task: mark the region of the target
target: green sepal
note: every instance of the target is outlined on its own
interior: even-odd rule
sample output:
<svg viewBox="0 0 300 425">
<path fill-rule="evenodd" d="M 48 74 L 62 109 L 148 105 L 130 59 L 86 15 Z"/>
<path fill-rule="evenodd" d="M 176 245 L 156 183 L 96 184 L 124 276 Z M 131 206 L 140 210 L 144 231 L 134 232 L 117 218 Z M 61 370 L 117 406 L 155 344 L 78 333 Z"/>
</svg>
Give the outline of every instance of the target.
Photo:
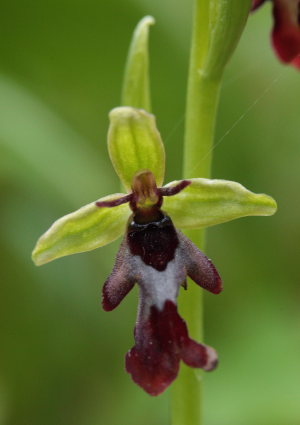
<svg viewBox="0 0 300 425">
<path fill-rule="evenodd" d="M 122 94 L 122 105 L 146 109 L 149 113 L 151 110 L 151 101 L 149 75 L 149 58 L 148 45 L 149 27 L 155 23 L 154 17 L 149 16 L 145 16 L 138 24 L 134 32 L 128 54 L 125 70 Z"/>
<path fill-rule="evenodd" d="M 131 186 L 133 179 L 137 172 L 144 170 L 150 170 L 154 174 L 158 187 L 163 184 L 165 165 L 165 153 L 160 134 L 156 126 L 155 117 L 144 110 L 128 107 L 119 107 L 112 110 L 109 115 L 110 119 L 110 125 L 108 135 L 108 146 L 109 154 L 115 170 L 128 192 L 131 190 Z"/>
<path fill-rule="evenodd" d="M 174 196 L 164 197 L 163 209 L 168 213 L 178 228 L 188 228 L 193 229 L 206 227 L 218 224 L 242 217 L 249 216 L 268 216 L 272 215 L 276 212 L 277 206 L 275 200 L 269 196 L 264 194 L 256 194 L 248 190 L 240 184 L 232 181 L 220 180 L 214 180 L 202 178 L 189 179 L 191 184 Z M 180 181 L 175 181 L 168 184 L 167 187 L 175 185 Z"/>
<path fill-rule="evenodd" d="M 108 244 L 116 239 L 124 233 L 127 221 L 131 213 L 128 204 L 124 204 L 114 207 L 97 207 L 94 202 L 82 207 L 76 211 L 64 216 L 53 223 L 47 232 L 43 234 L 37 242 L 32 254 L 32 258 L 35 264 L 39 266 L 61 257 L 94 249 Z M 97 201 L 105 201 L 114 200 L 124 196 L 124 194 L 113 194 L 100 199 Z"/>
</svg>

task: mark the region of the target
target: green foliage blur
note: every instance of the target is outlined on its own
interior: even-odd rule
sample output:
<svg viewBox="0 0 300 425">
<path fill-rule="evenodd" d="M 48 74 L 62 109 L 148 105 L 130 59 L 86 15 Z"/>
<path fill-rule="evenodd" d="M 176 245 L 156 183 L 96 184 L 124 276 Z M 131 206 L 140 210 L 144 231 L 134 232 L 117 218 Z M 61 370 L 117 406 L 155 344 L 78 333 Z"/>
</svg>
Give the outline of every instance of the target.
<svg viewBox="0 0 300 425">
<path fill-rule="evenodd" d="M 26 1 L 17 0 L 2 3 L 0 18 L 0 159 L 1 218 L 0 379 L 0 425 L 153 425 L 169 423 L 169 391 L 157 398 L 151 398 L 133 383 L 124 369 L 124 355 L 132 345 L 138 294 L 136 288 L 115 312 L 107 313 L 101 309 L 101 287 L 112 268 L 119 242 L 92 252 L 64 258 L 39 268 L 31 262 L 30 253 L 38 237 L 59 217 L 99 197 L 119 190 L 119 183 L 108 157 L 106 142 L 109 109 L 119 105 L 123 70 L 132 32 L 140 17 L 151 13 L 158 23 L 150 30 L 152 106 L 167 150 L 167 181 L 181 177 L 183 123 L 192 8 L 192 1 L 126 0 L 78 0 Z M 225 284 L 225 292 L 218 297 L 206 293 L 205 306 L 206 342 L 218 350 L 221 364 L 215 372 L 205 375 L 205 424 L 210 425 L 300 425 L 300 324 L 299 249 L 300 123 L 299 119 L 300 75 L 295 69 L 281 65 L 270 48 L 271 3 L 249 18 L 246 30 L 225 74 L 218 120 L 212 177 L 236 180 L 256 192 L 264 192 L 273 196 L 279 204 L 278 214 L 270 218 L 245 218 L 209 229 L 207 252 L 217 265 Z"/>
</svg>

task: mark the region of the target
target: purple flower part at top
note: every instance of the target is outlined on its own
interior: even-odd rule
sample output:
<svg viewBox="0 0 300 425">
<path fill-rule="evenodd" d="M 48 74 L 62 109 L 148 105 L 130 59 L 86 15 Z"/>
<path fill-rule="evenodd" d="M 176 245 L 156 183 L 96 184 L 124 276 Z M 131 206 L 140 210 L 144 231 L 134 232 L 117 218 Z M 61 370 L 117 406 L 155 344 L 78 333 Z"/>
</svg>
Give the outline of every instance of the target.
<svg viewBox="0 0 300 425">
<path fill-rule="evenodd" d="M 253 10 L 254 10 L 264 3 L 266 0 L 253 0 L 252 9 Z"/>
<path fill-rule="evenodd" d="M 297 68 L 300 69 L 300 0 L 273 0 L 273 9 L 274 25 L 272 33 L 272 41 L 274 48 L 282 62 L 286 63 L 290 63 Z M 253 0 L 253 11 L 263 4 L 267 0 Z"/>
<path fill-rule="evenodd" d="M 170 196 L 184 189 L 190 182 L 184 180 L 172 188 L 157 188 L 152 172 L 145 171 L 135 177 L 132 194 L 125 196 L 133 212 L 127 227 L 127 232 L 119 251 L 114 268 L 103 289 L 103 306 L 106 311 L 113 310 L 137 283 L 140 288 L 140 301 L 137 321 L 134 334 L 135 338 L 135 345 L 126 355 L 126 368 L 135 382 L 151 395 L 157 395 L 164 391 L 177 376 L 181 359 L 189 366 L 211 370 L 216 367 L 218 360 L 216 351 L 210 347 L 196 342 L 189 337 L 186 324 L 177 311 L 177 299 L 180 287 L 186 287 L 187 275 L 203 288 L 215 294 L 221 293 L 222 287 L 221 279 L 214 265 L 188 238 L 175 228 L 170 218 L 161 209 L 164 196 Z M 111 203 L 104 205 L 113 207 Z"/>
</svg>

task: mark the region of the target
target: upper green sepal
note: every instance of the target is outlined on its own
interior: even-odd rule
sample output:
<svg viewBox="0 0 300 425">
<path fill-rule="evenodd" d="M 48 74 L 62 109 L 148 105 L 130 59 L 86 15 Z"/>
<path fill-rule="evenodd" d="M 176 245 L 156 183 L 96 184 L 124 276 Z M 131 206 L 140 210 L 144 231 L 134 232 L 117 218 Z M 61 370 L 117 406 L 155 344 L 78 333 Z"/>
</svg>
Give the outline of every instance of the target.
<svg viewBox="0 0 300 425">
<path fill-rule="evenodd" d="M 164 198 L 163 209 L 168 213 L 178 228 L 189 228 L 193 229 L 206 227 L 218 224 L 242 217 L 249 216 L 268 216 L 274 214 L 277 208 L 277 204 L 273 198 L 264 194 L 256 194 L 248 190 L 240 184 L 232 181 L 220 180 L 213 180 L 202 178 L 188 179 L 192 183 L 176 195 Z M 177 180 L 168 184 L 166 187 L 175 185 L 179 183 Z"/>
<path fill-rule="evenodd" d="M 105 207 L 98 208 L 93 202 L 55 221 L 48 231 L 40 237 L 32 253 L 32 259 L 36 265 L 42 265 L 55 259 L 72 254 L 92 250 L 110 243 L 124 233 L 127 221 L 131 213 L 128 204 L 123 204 L 113 208 Z M 124 196 L 124 194 L 113 194 L 100 199 L 97 201 L 109 201 Z"/>
<path fill-rule="evenodd" d="M 110 125 L 108 135 L 108 148 L 110 157 L 114 167 L 118 175 L 128 192 L 130 191 L 133 178 L 137 173 L 143 170 L 151 170 L 155 176 L 158 187 L 163 184 L 165 165 L 165 153 L 160 134 L 156 126 L 155 117 L 144 110 L 130 107 L 119 107 L 112 110 L 109 115 L 110 119 Z"/>
<path fill-rule="evenodd" d="M 149 27 L 155 23 L 153 16 L 145 16 L 138 24 L 133 35 L 127 59 L 124 77 L 122 93 L 122 105 L 146 109 L 149 113 L 151 110 L 150 82 L 149 79 L 149 54 L 148 49 Z"/>
</svg>

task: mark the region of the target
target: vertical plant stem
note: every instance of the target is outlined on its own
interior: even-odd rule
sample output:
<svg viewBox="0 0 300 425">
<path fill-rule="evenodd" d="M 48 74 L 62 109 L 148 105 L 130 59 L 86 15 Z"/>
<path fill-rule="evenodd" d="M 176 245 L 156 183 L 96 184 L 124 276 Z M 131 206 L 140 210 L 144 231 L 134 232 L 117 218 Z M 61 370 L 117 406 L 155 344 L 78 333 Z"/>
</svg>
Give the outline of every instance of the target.
<svg viewBox="0 0 300 425">
<path fill-rule="evenodd" d="M 216 115 L 219 97 L 220 80 L 212 80 L 202 72 L 203 66 L 208 48 L 209 26 L 209 0 L 195 0 L 193 29 L 187 95 L 184 153 L 184 178 L 199 177 L 210 178 L 212 152 Z M 172 410 L 172 417 L 173 425 L 199 425 L 203 424 L 202 409 L 202 371 L 195 369 L 189 368 L 182 364 L 179 377 L 173 387 Z M 181 296 L 180 303 L 180 310 L 188 324 L 190 336 L 198 341 L 203 341 L 203 293 L 194 283 L 190 282 L 188 291 Z M 203 229 L 186 232 L 196 245 L 203 249 L 205 236 Z"/>
</svg>

